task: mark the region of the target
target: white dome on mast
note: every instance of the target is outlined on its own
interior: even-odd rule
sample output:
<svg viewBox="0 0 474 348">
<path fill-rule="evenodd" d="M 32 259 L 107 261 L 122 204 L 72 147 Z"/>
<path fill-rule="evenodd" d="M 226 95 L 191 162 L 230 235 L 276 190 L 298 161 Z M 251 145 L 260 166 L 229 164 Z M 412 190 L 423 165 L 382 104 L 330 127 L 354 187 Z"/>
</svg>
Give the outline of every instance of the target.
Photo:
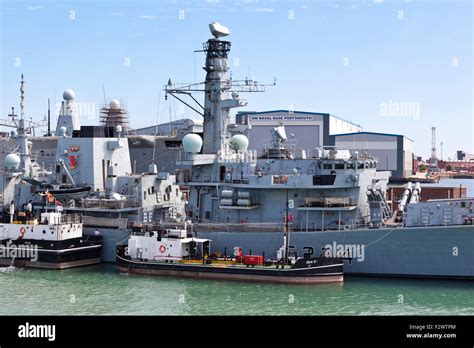
<svg viewBox="0 0 474 348">
<path fill-rule="evenodd" d="M 66 89 L 63 93 L 63 99 L 68 101 L 73 100 L 75 100 L 75 92 L 71 89 Z"/>
</svg>

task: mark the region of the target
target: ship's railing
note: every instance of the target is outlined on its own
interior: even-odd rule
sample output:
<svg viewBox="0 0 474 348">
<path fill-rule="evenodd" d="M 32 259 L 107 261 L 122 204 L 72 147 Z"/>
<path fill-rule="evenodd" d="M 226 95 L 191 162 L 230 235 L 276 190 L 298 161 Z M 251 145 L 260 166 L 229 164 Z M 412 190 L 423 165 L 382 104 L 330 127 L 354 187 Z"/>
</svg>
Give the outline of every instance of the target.
<svg viewBox="0 0 474 348">
<path fill-rule="evenodd" d="M 74 213 L 72 214 L 61 214 L 60 221 L 61 224 L 78 223 L 82 223 L 82 215 Z"/>
<path fill-rule="evenodd" d="M 141 202 L 137 199 L 127 199 L 123 200 L 107 199 L 94 199 L 89 198 L 81 200 L 81 208 L 96 208 L 113 209 L 132 208 L 141 206 Z"/>
</svg>

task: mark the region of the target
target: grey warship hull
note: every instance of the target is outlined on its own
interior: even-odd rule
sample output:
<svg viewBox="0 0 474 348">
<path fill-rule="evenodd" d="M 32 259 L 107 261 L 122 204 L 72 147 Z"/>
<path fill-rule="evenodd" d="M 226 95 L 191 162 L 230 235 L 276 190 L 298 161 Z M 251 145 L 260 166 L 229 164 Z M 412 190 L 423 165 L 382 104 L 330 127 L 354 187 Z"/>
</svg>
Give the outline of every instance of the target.
<svg viewBox="0 0 474 348">
<path fill-rule="evenodd" d="M 469 279 L 474 280 L 474 226 L 449 226 L 371 229 L 364 229 L 352 231 L 338 231 L 292 232 L 290 243 L 298 251 L 304 246 L 311 246 L 315 248 L 316 252 L 327 245 L 343 245 L 347 247 L 363 246 L 361 258 L 354 257 L 352 264 L 344 264 L 344 270 L 346 274 L 374 276 L 461 279 Z M 264 252 L 270 257 L 281 244 L 281 233 L 275 232 L 227 232 L 223 230 L 219 231 L 197 233 L 200 238 L 208 238 L 213 240 L 213 251 L 231 250 L 235 245 L 239 245 L 245 250 L 257 254 Z"/>
</svg>

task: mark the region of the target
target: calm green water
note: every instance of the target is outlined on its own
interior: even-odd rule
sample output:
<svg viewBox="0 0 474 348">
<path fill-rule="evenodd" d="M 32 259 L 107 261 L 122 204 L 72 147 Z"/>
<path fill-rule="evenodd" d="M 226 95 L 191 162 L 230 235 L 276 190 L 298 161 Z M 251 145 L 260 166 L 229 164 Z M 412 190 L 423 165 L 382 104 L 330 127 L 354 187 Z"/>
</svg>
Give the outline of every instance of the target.
<svg viewBox="0 0 474 348">
<path fill-rule="evenodd" d="M 96 266 L 60 271 L 1 268 L 0 273 L 0 290 L 1 298 L 0 315 L 144 315 L 372 315 L 474 315 L 474 282 L 386 279 L 347 277 L 344 285 L 336 284 L 309 286 L 295 286 L 262 284 L 123 275 L 118 273 L 111 263 Z"/>
</svg>

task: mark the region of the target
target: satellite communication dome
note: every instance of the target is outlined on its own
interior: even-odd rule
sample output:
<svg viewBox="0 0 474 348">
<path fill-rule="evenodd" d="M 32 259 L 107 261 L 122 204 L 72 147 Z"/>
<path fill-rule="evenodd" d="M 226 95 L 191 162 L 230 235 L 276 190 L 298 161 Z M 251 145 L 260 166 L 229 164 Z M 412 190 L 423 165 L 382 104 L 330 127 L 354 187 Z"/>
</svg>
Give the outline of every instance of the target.
<svg viewBox="0 0 474 348">
<path fill-rule="evenodd" d="M 112 99 L 109 104 L 109 107 L 112 109 L 119 109 L 121 105 L 120 106 L 120 102 L 116 99 Z"/>
<path fill-rule="evenodd" d="M 241 134 L 236 134 L 238 135 L 234 135 L 231 139 L 231 143 L 237 151 L 242 152 L 246 151 L 248 147 L 249 143 L 249 141 L 247 137 L 245 135 Z"/>
<path fill-rule="evenodd" d="M 63 93 L 63 99 L 68 101 L 76 99 L 75 98 L 75 92 L 71 89 L 66 89 Z"/>
<path fill-rule="evenodd" d="M 20 162 L 20 158 L 18 155 L 14 154 L 9 154 L 5 157 L 4 161 L 4 165 L 7 170 L 15 170 L 19 168 Z"/>
<path fill-rule="evenodd" d="M 59 128 L 59 136 L 65 136 L 67 131 L 67 128 L 63 126 Z"/>
<path fill-rule="evenodd" d="M 202 138 L 197 134 L 191 133 L 183 137 L 182 141 L 183 147 L 185 152 L 190 153 L 197 153 L 201 150 L 203 142 Z"/>
<path fill-rule="evenodd" d="M 217 22 L 213 21 L 215 22 L 210 23 L 209 26 L 211 32 L 214 37 L 217 38 L 226 36 L 230 34 L 230 30 L 226 27 Z"/>
</svg>

